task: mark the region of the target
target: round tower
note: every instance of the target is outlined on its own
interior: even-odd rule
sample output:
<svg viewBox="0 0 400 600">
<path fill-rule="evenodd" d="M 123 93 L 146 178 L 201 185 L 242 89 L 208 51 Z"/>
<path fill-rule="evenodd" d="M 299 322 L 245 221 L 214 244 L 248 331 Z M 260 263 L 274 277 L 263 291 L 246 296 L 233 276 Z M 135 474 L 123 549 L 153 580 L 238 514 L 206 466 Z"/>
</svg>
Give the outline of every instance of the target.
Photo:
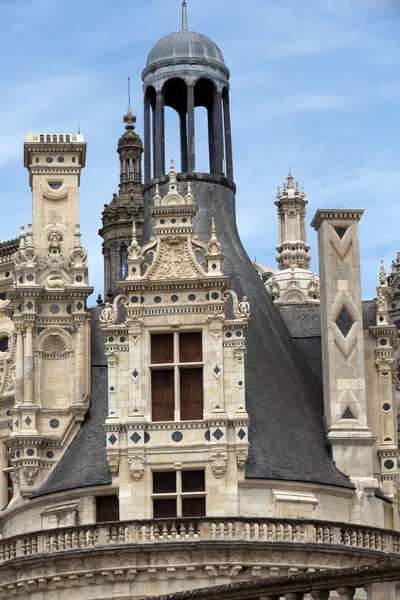
<svg viewBox="0 0 400 600">
<path fill-rule="evenodd" d="M 246 252 L 239 237 L 235 215 L 235 184 L 233 180 L 232 148 L 229 103 L 229 71 L 218 45 L 202 34 L 188 30 L 185 1 L 182 8 L 182 29 L 161 39 L 151 50 L 142 76 L 144 96 L 144 150 L 145 162 L 143 246 L 150 242 L 155 230 L 155 221 L 152 216 L 154 197 L 168 193 L 168 177 L 166 170 L 164 114 L 166 105 L 174 108 L 180 116 L 181 172 L 177 174 L 178 187 L 184 192 L 189 182 L 198 210 L 193 223 L 198 239 L 208 239 L 213 219 L 223 254 L 223 272 L 230 277 L 231 287 L 240 299 L 246 295 L 252 307 L 252 317 L 246 336 L 247 342 L 245 397 L 250 419 L 250 443 L 249 458 L 246 464 L 246 478 L 311 481 L 347 487 L 352 484 L 333 464 L 326 444 L 323 417 L 323 400 L 320 387 L 305 358 L 291 338 L 279 312 L 274 305 Z M 208 173 L 196 172 L 195 111 L 196 106 L 206 106 L 208 113 L 208 127 L 210 168 Z M 293 456 L 300 457 L 298 464 L 294 465 Z M 283 439 L 290 440 L 290 444 L 282 443 Z"/>
</svg>

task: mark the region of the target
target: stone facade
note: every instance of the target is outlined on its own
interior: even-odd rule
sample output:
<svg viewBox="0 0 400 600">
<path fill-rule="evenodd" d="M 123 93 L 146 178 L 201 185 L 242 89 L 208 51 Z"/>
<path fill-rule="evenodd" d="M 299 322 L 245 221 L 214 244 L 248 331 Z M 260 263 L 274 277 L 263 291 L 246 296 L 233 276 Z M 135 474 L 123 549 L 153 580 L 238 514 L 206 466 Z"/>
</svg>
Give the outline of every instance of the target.
<svg viewBox="0 0 400 600">
<path fill-rule="evenodd" d="M 397 329 L 393 323 L 396 269 L 388 279 L 382 265 L 375 302 L 362 306 L 358 226 L 362 210 L 319 210 L 312 224 L 318 230 L 321 280 L 308 269 L 310 258 L 305 232 L 305 193 L 294 185 L 292 174 L 276 200 L 280 220 L 279 271 L 266 280 L 268 295 L 241 245 L 236 226 L 228 89 L 229 72 L 218 47 L 206 37 L 188 30 L 185 3 L 183 29 L 155 45 L 144 73 L 145 91 L 146 185 L 141 185 L 142 142 L 134 130 L 135 119 L 130 108 L 125 116 L 126 130 L 119 142 L 120 192 L 103 211 L 103 242 L 106 301 L 88 310 L 89 284 L 86 252 L 81 243 L 78 215 L 78 189 L 87 146 L 80 134 L 28 134 L 24 154 L 32 191 L 33 223 L 21 228 L 20 238 L 0 245 L 0 432 L 3 445 L 1 493 L 0 598 L 47 600 L 76 598 L 125 600 L 218 585 L 253 582 L 277 576 L 323 577 L 326 570 L 365 567 L 400 554 L 398 514 L 398 446 L 395 392 L 397 364 Z M 194 173 L 194 104 L 207 103 L 215 109 L 209 120 L 210 173 Z M 178 174 L 173 163 L 165 174 L 164 109 L 168 103 L 179 112 L 183 172 Z M 290 587 L 290 581 L 269 597 L 302 598 L 306 589 Z M 325 587 L 344 599 L 357 598 L 347 584 Z M 176 49 L 189 48 L 195 39 L 197 44 L 193 55 L 177 58 Z M 368 598 L 376 599 L 381 592 L 371 578 Z M 329 598 L 320 588 L 312 588 L 311 598 Z M 279 297 L 270 300 L 279 281 Z M 177 72 L 187 83 L 177 85 Z M 153 110 L 153 138 L 149 128 Z"/>
<path fill-rule="evenodd" d="M 85 164 L 86 146 L 82 137 L 65 134 L 44 134 L 36 136 L 29 134 L 25 146 L 25 165 L 29 171 L 33 208 L 33 220 L 26 230 L 22 226 L 18 246 L 13 256 L 13 283 L 7 292 L 6 309 L 13 319 L 7 323 L 10 341 L 8 353 L 14 360 L 13 374 L 4 383 L 2 397 L 12 400 L 12 408 L 7 411 L 12 420 L 9 424 L 11 431 L 6 430 L 7 458 L 13 484 L 13 503 L 18 502 L 18 498 L 30 495 L 45 477 L 71 441 L 86 413 L 89 400 L 89 326 L 86 300 L 93 290 L 88 286 L 87 253 L 82 246 L 78 220 L 78 189 L 81 170 Z"/>
</svg>

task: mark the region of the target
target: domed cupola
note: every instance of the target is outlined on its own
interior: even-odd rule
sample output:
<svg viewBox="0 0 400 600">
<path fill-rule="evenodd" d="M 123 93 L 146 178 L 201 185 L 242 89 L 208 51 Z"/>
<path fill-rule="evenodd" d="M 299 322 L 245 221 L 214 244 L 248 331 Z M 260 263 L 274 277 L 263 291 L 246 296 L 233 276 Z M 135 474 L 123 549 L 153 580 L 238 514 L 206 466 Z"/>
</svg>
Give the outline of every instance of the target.
<svg viewBox="0 0 400 600">
<path fill-rule="evenodd" d="M 202 63 L 206 62 L 211 63 L 216 63 L 216 66 L 225 66 L 224 58 L 220 49 L 210 38 L 197 32 L 182 29 L 181 31 L 169 34 L 160 40 L 153 48 L 149 54 L 146 65 L 147 69 L 155 64 L 159 65 L 164 62 L 168 64 L 172 62 L 177 63 L 188 58 L 196 62 Z"/>
<path fill-rule="evenodd" d="M 204 107 L 208 113 L 209 174 L 233 181 L 233 170 L 229 97 L 229 70 L 226 66 L 221 50 L 210 38 L 203 34 L 188 30 L 187 19 L 187 8 L 185 0 L 182 6 L 182 29 L 163 38 L 155 45 L 149 54 L 146 67 L 142 73 L 144 96 L 144 163 L 145 182 L 166 175 L 165 145 L 166 141 L 165 124 L 165 107 L 170 107 L 178 113 L 180 125 L 180 137 L 181 173 L 196 173 L 195 108 Z"/>
</svg>

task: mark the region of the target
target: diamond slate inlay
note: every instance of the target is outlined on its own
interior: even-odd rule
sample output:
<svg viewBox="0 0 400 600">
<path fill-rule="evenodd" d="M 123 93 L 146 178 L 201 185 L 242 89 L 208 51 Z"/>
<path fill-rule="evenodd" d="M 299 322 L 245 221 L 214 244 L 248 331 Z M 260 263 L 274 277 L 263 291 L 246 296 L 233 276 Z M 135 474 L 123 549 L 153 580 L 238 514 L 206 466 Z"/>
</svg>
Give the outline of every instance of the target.
<svg viewBox="0 0 400 600">
<path fill-rule="evenodd" d="M 28 309 L 29 310 L 31 310 L 33 307 L 33 305 L 31 301 L 29 301 L 26 306 Z"/>
<path fill-rule="evenodd" d="M 350 331 L 354 323 L 353 319 L 345 307 L 344 306 L 336 319 L 335 323 L 341 332 L 344 337 L 346 337 Z"/>
<path fill-rule="evenodd" d="M 237 434 L 240 440 L 244 440 L 242 439 L 246 436 L 246 432 L 241 428 L 238 432 Z"/>
<path fill-rule="evenodd" d="M 216 365 L 213 370 L 214 374 L 218 376 L 220 374 L 221 370 L 219 366 L 217 365 Z"/>
<path fill-rule="evenodd" d="M 142 439 L 140 435 L 136 432 L 134 432 L 134 433 L 130 438 L 133 443 L 136 444 Z"/>
<path fill-rule="evenodd" d="M 79 301 L 76 305 L 77 309 L 80 310 L 83 308 L 83 304 Z"/>
<path fill-rule="evenodd" d="M 224 434 L 218 427 L 213 433 L 213 435 L 218 442 L 224 435 Z"/>
<path fill-rule="evenodd" d="M 109 438 L 109 443 L 110 441 L 111 445 L 114 445 L 116 443 L 117 439 L 115 435 L 113 433 Z"/>
<path fill-rule="evenodd" d="M 29 416 L 25 419 L 25 423 L 29 426 L 32 422 L 31 418 Z"/>
</svg>

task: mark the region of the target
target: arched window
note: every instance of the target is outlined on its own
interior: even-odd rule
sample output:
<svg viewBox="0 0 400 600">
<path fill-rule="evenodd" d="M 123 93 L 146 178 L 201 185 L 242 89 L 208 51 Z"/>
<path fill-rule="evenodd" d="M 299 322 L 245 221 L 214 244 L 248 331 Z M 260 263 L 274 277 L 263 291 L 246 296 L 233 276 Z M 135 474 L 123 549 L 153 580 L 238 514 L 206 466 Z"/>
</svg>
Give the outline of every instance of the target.
<svg viewBox="0 0 400 600">
<path fill-rule="evenodd" d="M 166 107 L 165 116 L 165 132 L 166 154 L 168 158 L 174 158 L 176 164 L 180 166 L 182 172 L 188 172 L 188 144 L 187 121 L 187 85 L 185 81 L 179 78 L 172 78 L 166 82 L 163 89 L 164 95 L 164 106 Z"/>
<path fill-rule="evenodd" d="M 155 122 L 154 115 L 156 103 L 156 94 L 154 86 L 149 86 L 146 90 L 144 98 L 144 154 L 145 176 L 145 182 L 149 181 L 154 176 L 155 162 Z"/>
<path fill-rule="evenodd" d="M 127 277 L 128 271 L 127 260 L 128 254 L 126 245 L 122 245 L 120 249 L 120 279 L 123 280 Z"/>
</svg>

